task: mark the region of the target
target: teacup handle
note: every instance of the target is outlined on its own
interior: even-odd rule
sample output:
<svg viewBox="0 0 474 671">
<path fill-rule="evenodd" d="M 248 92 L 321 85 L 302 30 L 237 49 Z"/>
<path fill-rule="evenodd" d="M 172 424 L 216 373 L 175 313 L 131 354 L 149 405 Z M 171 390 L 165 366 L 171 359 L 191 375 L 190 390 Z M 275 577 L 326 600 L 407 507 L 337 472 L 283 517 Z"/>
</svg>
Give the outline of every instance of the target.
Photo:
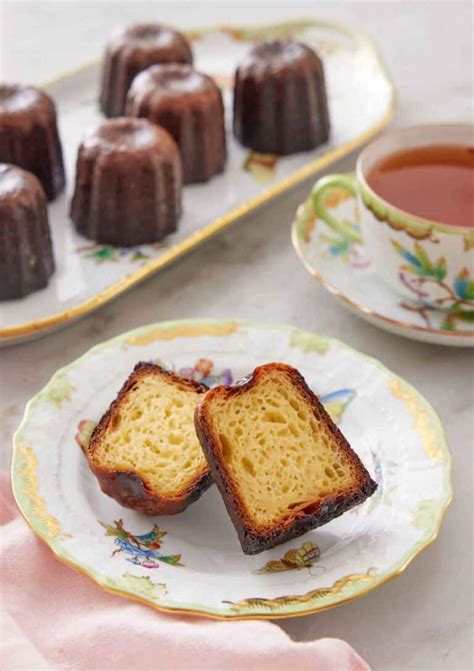
<svg viewBox="0 0 474 671">
<path fill-rule="evenodd" d="M 362 243 L 362 235 L 345 222 L 336 217 L 330 213 L 323 203 L 326 190 L 331 187 L 339 187 L 348 191 L 354 196 L 357 196 L 357 182 L 355 173 L 347 173 L 327 175 L 318 180 L 312 190 L 310 198 L 313 209 L 317 215 L 335 231 L 353 242 Z"/>
</svg>

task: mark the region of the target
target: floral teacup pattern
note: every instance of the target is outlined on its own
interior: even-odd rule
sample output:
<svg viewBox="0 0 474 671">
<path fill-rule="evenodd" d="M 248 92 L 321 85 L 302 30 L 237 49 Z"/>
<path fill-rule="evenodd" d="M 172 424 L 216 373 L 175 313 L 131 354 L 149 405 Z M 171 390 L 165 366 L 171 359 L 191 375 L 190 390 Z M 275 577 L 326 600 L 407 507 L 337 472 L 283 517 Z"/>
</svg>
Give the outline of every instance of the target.
<svg viewBox="0 0 474 671">
<path fill-rule="evenodd" d="M 417 301 L 425 306 L 445 310 L 474 310 L 474 223 L 468 220 L 472 213 L 466 212 L 466 224 L 462 226 L 452 226 L 419 217 L 399 209 L 374 192 L 366 178 L 373 166 L 382 158 L 400 149 L 407 149 L 424 144 L 440 144 L 448 142 L 454 144 L 469 145 L 472 139 L 472 126 L 468 124 L 440 124 L 421 126 L 395 131 L 373 142 L 359 156 L 355 173 L 329 175 L 318 180 L 310 197 L 310 204 L 315 214 L 321 219 L 346 243 L 363 243 L 368 258 L 372 263 L 379 277 L 405 298 Z M 356 196 L 360 218 L 360 231 L 331 213 L 325 203 L 327 191 L 336 187 Z"/>
</svg>

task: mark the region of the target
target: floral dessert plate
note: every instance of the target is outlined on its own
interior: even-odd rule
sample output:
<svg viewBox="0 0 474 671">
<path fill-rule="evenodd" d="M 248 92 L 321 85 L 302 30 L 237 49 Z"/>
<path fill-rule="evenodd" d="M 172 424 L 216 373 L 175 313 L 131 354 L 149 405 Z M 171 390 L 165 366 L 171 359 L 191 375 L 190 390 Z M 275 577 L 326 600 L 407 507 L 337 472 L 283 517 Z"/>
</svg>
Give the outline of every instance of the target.
<svg viewBox="0 0 474 671">
<path fill-rule="evenodd" d="M 99 86 L 100 63 L 92 63 L 45 86 L 57 102 L 67 170 L 67 190 L 49 208 L 57 269 L 47 288 L 19 300 L 0 303 L 0 345 L 43 334 L 82 316 L 111 300 L 224 228 L 363 144 L 389 123 L 394 111 L 394 88 L 374 45 L 362 34 L 347 28 L 321 21 L 299 21 L 290 23 L 250 28 L 226 27 L 203 29 L 190 33 L 197 67 L 216 78 L 223 90 L 226 113 L 228 159 L 224 173 L 204 184 L 185 186 L 183 194 L 183 212 L 178 231 L 159 244 L 124 249 L 95 243 L 77 234 L 69 218 L 69 204 L 73 190 L 77 149 L 86 130 L 101 120 L 96 100 Z M 316 48 L 324 60 L 328 89 L 331 124 L 331 137 L 328 143 L 315 150 L 279 159 L 271 155 L 257 155 L 241 147 L 232 137 L 231 130 L 233 73 L 236 65 L 254 41 L 276 36 L 292 36 Z"/>
<path fill-rule="evenodd" d="M 94 580 L 99 587 L 163 610 L 225 619 L 290 617 L 321 611 L 362 596 L 403 571 L 413 558 L 435 539 L 451 497 L 450 469 L 451 461 L 441 423 L 432 408 L 417 391 L 378 362 L 338 341 L 291 328 L 232 321 L 191 320 L 153 324 L 124 334 L 94 348 L 55 374 L 46 387 L 28 404 L 22 424 L 15 435 L 12 474 L 13 491 L 20 510 L 34 531 L 48 544 L 57 558 Z M 244 555 L 215 485 L 185 511 L 175 516 L 148 517 L 124 508 L 102 493 L 78 444 L 86 444 L 94 426 L 138 360 L 153 361 L 212 386 L 234 382 L 268 360 L 284 361 L 297 367 L 320 398 L 378 484 L 377 492 L 366 502 L 323 527 L 273 549 L 254 556 Z"/>
<path fill-rule="evenodd" d="M 403 298 L 377 275 L 365 252 L 364 246 L 338 234 L 316 215 L 308 201 L 300 206 L 293 224 L 292 237 L 294 248 L 309 273 L 344 305 L 367 321 L 390 332 L 412 339 L 441 345 L 460 346 L 474 346 L 474 309 L 465 308 L 464 304 L 474 302 L 474 280 L 466 269 L 455 281 L 452 287 L 446 285 L 438 271 L 437 259 L 429 259 L 418 241 L 410 239 L 405 246 L 395 242 L 405 279 L 405 285 L 413 291 L 412 302 Z M 325 196 L 325 206 L 334 215 L 350 224 L 355 231 L 359 230 L 357 204 L 356 199 L 345 190 L 335 187 Z M 440 296 L 447 295 L 453 298 L 454 306 L 449 310 L 439 310 L 428 307 L 418 300 L 417 280 L 421 277 L 437 283 Z"/>
</svg>

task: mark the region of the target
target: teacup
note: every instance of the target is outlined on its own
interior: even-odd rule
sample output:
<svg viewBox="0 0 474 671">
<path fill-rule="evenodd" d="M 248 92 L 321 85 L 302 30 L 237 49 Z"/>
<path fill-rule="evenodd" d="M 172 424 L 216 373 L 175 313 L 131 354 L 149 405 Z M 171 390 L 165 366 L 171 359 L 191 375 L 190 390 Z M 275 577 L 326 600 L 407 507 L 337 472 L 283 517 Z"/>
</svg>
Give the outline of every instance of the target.
<svg viewBox="0 0 474 671">
<path fill-rule="evenodd" d="M 466 211 L 466 225 L 458 226 L 448 225 L 438 221 L 423 218 L 390 204 L 372 189 L 367 180 L 371 170 L 380 160 L 401 150 L 438 145 L 457 145 L 468 147 L 473 146 L 474 126 L 467 124 L 437 124 L 396 130 L 379 138 L 367 146 L 358 157 L 355 173 L 327 175 L 316 183 L 311 195 L 313 207 L 319 217 L 341 236 L 354 243 L 362 243 L 378 275 L 402 295 L 412 301 L 440 309 L 474 309 L 474 212 Z M 360 231 L 349 223 L 333 216 L 324 205 L 325 191 L 331 187 L 339 187 L 347 190 L 357 197 L 360 222 Z"/>
</svg>

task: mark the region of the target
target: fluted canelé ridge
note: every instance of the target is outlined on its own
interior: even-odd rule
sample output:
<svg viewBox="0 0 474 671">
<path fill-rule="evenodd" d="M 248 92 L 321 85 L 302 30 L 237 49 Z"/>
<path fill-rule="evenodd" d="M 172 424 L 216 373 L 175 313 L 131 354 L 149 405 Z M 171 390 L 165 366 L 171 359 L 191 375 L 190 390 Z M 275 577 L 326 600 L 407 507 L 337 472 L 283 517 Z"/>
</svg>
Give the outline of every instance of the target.
<svg viewBox="0 0 474 671">
<path fill-rule="evenodd" d="M 178 149 L 172 137 L 163 129 L 143 119 L 119 118 L 102 123 L 84 139 L 78 150 L 75 190 L 71 205 L 71 217 L 79 233 L 100 243 L 122 246 L 132 246 L 156 242 L 176 229 L 181 210 L 182 168 Z"/>
<path fill-rule="evenodd" d="M 48 221 L 47 204 L 45 193 L 38 179 L 32 174 L 16 166 L 1 163 L 0 168 L 0 301 L 20 298 L 34 291 L 44 288 L 54 271 L 53 251 Z"/>
<path fill-rule="evenodd" d="M 31 86 L 11 85 L 1 85 L 0 90 L 0 161 L 18 166 L 34 174 L 40 181 L 49 200 L 53 200 L 62 190 L 65 184 L 65 176 L 61 144 L 58 131 L 56 109 L 53 100 L 42 91 Z"/>
<path fill-rule="evenodd" d="M 179 64 L 154 65 L 138 75 L 134 80 L 127 97 L 126 114 L 135 117 L 143 117 L 165 128 L 172 135 L 179 147 L 183 164 L 184 183 L 205 182 L 213 176 L 223 171 L 226 159 L 226 146 L 224 110 L 221 92 L 211 77 L 194 70 L 192 66 Z"/>
<path fill-rule="evenodd" d="M 115 117 L 123 115 L 127 93 L 134 78 L 138 73 L 157 63 L 192 63 L 193 58 L 191 48 L 188 41 L 182 34 L 171 28 L 155 23 L 143 23 L 126 27 L 114 35 L 107 44 L 103 63 L 100 102 L 102 110 L 107 117 Z"/>
<path fill-rule="evenodd" d="M 274 40 L 260 43 L 253 47 L 236 70 L 234 89 L 233 130 L 235 137 L 244 145 L 258 152 L 285 155 L 310 150 L 327 141 L 330 127 L 323 64 L 317 54 L 306 45 L 290 40 Z"/>
</svg>

